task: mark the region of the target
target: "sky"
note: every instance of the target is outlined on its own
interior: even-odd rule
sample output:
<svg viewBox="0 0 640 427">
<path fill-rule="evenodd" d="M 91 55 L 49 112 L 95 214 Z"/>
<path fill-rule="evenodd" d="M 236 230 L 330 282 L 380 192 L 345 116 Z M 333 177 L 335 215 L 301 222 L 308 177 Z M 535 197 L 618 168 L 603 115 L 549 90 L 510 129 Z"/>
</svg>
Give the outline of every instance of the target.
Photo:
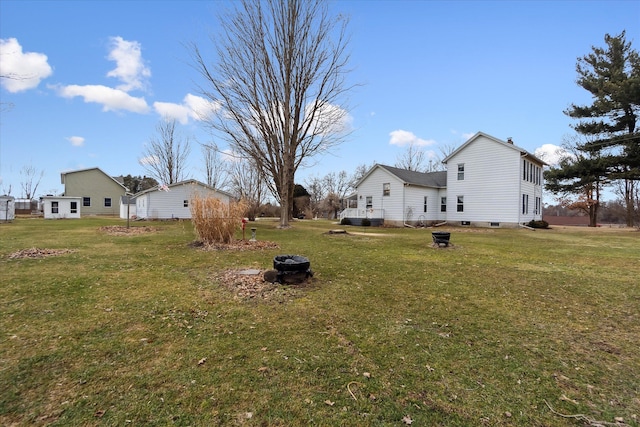
<svg viewBox="0 0 640 427">
<path fill-rule="evenodd" d="M 590 53 L 592 46 L 603 47 L 605 34 L 618 35 L 624 30 L 633 47 L 640 51 L 640 0 L 608 1 L 381 1 L 340 0 L 331 2 L 331 12 L 349 17 L 350 85 L 356 85 L 345 99 L 351 132 L 338 147 L 312 161 L 295 175 L 297 184 L 341 170 L 351 174 L 360 164 L 395 164 L 412 142 L 437 159 L 446 149 L 459 146 L 479 130 L 502 140 L 511 137 L 516 145 L 553 163 L 556 150 L 572 134 L 574 121 L 562 112 L 572 104 L 591 104 L 590 94 L 576 84 L 576 59 Z M 23 168 L 30 167 L 43 174 L 35 196 L 63 193 L 60 172 L 96 167 L 111 175 L 145 175 L 141 160 L 149 140 L 157 136 L 156 126 L 167 116 L 176 120 L 179 135 L 192 141 L 187 177 L 206 181 L 199 143 L 217 143 L 222 151 L 228 149 L 208 131 L 195 112 L 207 104 L 199 88 L 205 83 L 195 69 L 188 46 L 195 43 L 206 55 L 212 48 L 210 36 L 218 29 L 218 13 L 234 3 L 230 1 L 55 1 L 0 0 L 0 75 L 22 76 L 20 80 L 0 78 L 0 192 L 22 197 Z"/>
</svg>

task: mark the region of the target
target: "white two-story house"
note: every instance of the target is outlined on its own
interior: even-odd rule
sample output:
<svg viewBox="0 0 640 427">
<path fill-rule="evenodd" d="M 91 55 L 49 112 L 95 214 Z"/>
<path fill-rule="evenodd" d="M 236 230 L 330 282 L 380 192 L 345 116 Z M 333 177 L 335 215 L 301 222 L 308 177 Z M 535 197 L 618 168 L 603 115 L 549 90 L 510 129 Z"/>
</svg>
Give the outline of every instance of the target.
<svg viewBox="0 0 640 427">
<path fill-rule="evenodd" d="M 442 161 L 448 168 L 443 172 L 420 173 L 383 165 L 375 165 L 357 184 L 357 208 L 344 210 L 340 218 L 348 218 L 352 224 L 360 224 L 363 218 L 368 218 L 372 225 L 386 224 L 399 226 L 407 225 L 443 223 L 487 227 L 514 227 L 542 218 L 543 161 L 513 143 L 510 139 L 503 141 L 479 131 Z"/>
</svg>

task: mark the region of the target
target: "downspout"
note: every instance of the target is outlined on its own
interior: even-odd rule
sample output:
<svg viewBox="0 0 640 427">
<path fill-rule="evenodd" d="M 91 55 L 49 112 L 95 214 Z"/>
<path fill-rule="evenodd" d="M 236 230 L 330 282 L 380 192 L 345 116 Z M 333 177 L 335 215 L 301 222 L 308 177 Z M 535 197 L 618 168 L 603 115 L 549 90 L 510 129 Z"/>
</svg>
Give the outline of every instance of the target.
<svg viewBox="0 0 640 427">
<path fill-rule="evenodd" d="M 519 161 L 519 173 L 518 177 L 519 183 L 519 189 L 518 193 L 517 198 L 518 201 L 516 207 L 517 205 L 518 219 L 517 224 L 520 225 L 521 223 L 522 207 L 521 202 L 522 204 L 522 184 L 523 178 L 522 180 L 523 168 L 523 161 Z M 523 160 L 523 157 L 521 153 L 521 157 L 520 160 Z"/>
<path fill-rule="evenodd" d="M 406 183 L 403 183 L 402 205 L 402 213 L 403 225 L 406 226 L 406 219 L 405 214 L 406 216 L 406 196 L 405 198 L 406 190 Z"/>
</svg>

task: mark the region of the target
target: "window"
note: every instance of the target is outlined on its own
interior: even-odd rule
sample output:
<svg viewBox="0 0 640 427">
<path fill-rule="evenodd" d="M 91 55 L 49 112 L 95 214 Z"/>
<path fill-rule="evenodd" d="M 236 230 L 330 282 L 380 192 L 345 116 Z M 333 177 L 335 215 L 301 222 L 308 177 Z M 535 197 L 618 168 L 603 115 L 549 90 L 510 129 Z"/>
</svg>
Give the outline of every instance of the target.
<svg viewBox="0 0 640 427">
<path fill-rule="evenodd" d="M 538 215 L 541 214 L 541 199 L 540 197 L 536 197 L 535 200 L 535 209 L 534 214 Z"/>
<path fill-rule="evenodd" d="M 457 212 L 463 212 L 464 210 L 464 200 L 463 196 L 457 196 Z"/>
<path fill-rule="evenodd" d="M 441 201 L 440 210 L 442 212 L 446 212 L 447 201 L 446 197 L 441 197 Z"/>
<path fill-rule="evenodd" d="M 71 201 L 70 204 L 70 213 L 74 214 L 77 213 L 78 203 L 74 201 Z"/>
<path fill-rule="evenodd" d="M 383 196 L 390 196 L 390 183 L 383 183 Z"/>
<path fill-rule="evenodd" d="M 366 196 L 366 207 L 367 209 L 371 209 L 372 207 L 372 196 Z"/>
<path fill-rule="evenodd" d="M 83 197 L 83 204 L 82 206 L 86 207 L 90 207 L 91 205 L 91 199 L 92 198 L 84 196 L 86 197 Z"/>
<path fill-rule="evenodd" d="M 525 160 L 523 160 L 523 174 L 522 179 L 525 180 L 526 180 L 526 171 L 527 161 Z"/>
<path fill-rule="evenodd" d="M 59 202 L 57 201 L 52 201 L 51 204 L 51 213 L 54 214 L 58 214 L 59 212 Z"/>
<path fill-rule="evenodd" d="M 112 206 L 111 199 L 112 198 L 104 198 L 104 207 L 110 207 Z"/>
<path fill-rule="evenodd" d="M 183 207 L 189 207 L 189 205 L 188 200 L 183 200 Z"/>
<path fill-rule="evenodd" d="M 528 196 L 527 194 L 523 194 L 522 197 L 522 214 L 528 214 Z"/>
<path fill-rule="evenodd" d="M 465 167 L 463 163 L 457 165 L 458 169 L 458 173 L 457 178 L 459 180 L 464 180 L 464 175 Z"/>
<path fill-rule="evenodd" d="M 427 211 L 427 206 L 428 198 L 429 197 L 425 196 L 424 197 L 423 212 L 426 213 Z"/>
</svg>

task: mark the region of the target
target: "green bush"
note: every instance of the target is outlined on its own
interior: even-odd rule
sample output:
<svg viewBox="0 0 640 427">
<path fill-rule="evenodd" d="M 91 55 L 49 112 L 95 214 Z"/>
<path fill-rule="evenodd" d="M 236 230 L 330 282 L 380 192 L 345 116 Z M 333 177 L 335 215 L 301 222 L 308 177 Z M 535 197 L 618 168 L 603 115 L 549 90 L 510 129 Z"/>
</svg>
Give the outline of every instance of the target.
<svg viewBox="0 0 640 427">
<path fill-rule="evenodd" d="M 537 220 L 532 220 L 526 225 L 532 228 L 548 229 L 549 227 L 549 225 L 547 221 L 541 220 L 535 221 Z"/>
<path fill-rule="evenodd" d="M 350 219 L 348 218 L 343 218 L 341 221 L 341 225 L 350 225 L 352 224 Z"/>
</svg>

